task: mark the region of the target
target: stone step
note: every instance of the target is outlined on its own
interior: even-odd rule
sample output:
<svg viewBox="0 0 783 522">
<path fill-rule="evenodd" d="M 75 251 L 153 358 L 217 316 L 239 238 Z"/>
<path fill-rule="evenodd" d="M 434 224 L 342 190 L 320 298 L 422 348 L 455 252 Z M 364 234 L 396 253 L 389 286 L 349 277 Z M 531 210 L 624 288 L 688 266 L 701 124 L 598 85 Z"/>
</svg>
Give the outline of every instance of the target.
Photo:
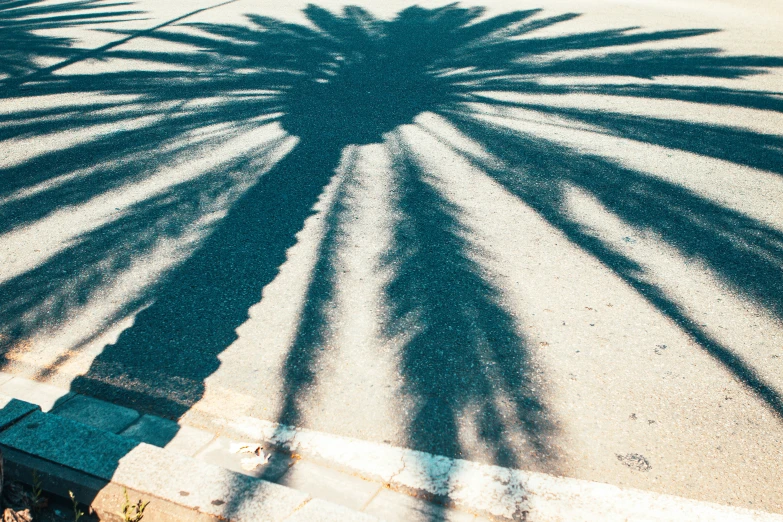
<svg viewBox="0 0 783 522">
<path fill-rule="evenodd" d="M 207 462 L 125 437 L 54 414 L 44 412 L 36 405 L 0 394 L 0 447 L 4 453 L 6 477 L 32 483 L 34 472 L 45 490 L 66 497 L 71 490 L 80 502 L 91 506 L 102 520 L 123 520 L 120 511 L 126 492 L 132 504 L 139 500 L 150 502 L 144 512 L 144 521 L 212 520 L 251 521 L 316 520 L 362 522 L 378 521 L 374 517 L 343 506 L 315 498 L 302 491 L 238 473 Z"/>
<path fill-rule="evenodd" d="M 38 427 L 28 429 L 30 433 L 15 426 L 0 433 L 0 444 L 9 462 L 8 471 L 29 484 L 33 468 L 45 481 L 46 489 L 61 495 L 67 495 L 68 489 L 61 486 L 61 476 L 88 475 L 77 480 L 66 481 L 84 503 L 93 505 L 96 511 L 105 513 L 109 506 L 119 507 L 123 498 L 117 494 L 118 469 L 125 469 L 139 459 L 153 459 L 165 468 L 150 468 L 157 474 L 167 475 L 167 462 L 190 462 L 189 467 L 210 466 L 226 473 L 230 483 L 260 482 L 288 490 L 299 492 L 310 502 L 317 500 L 327 514 L 329 505 L 344 508 L 341 520 L 355 520 L 345 513 L 355 513 L 373 520 L 479 522 L 488 520 L 472 513 L 454 510 L 411 495 L 389 490 L 387 483 L 377 477 L 366 478 L 345 468 L 338 469 L 323 460 L 303 458 L 267 441 L 259 448 L 269 461 L 252 469 L 242 462 L 252 455 L 235 451 L 238 446 L 253 444 L 252 439 L 234 439 L 151 415 L 144 415 L 130 409 L 32 380 L 0 373 L 0 395 L 6 416 L 12 419 L 31 417 Z M 65 435 L 92 441 L 89 446 L 73 443 L 80 451 L 65 454 L 57 448 L 66 447 L 56 439 Z M 146 484 L 129 482 L 121 485 L 143 497 L 157 497 L 162 488 L 150 489 Z M 162 500 L 192 509 L 190 493 L 185 504 L 177 495 L 151 503 L 149 509 L 158 510 Z M 114 463 L 100 469 L 90 467 L 96 461 Z M 195 514 L 173 509 L 189 520 Z M 20 438 L 20 434 L 31 435 L 41 433 L 40 437 Z M 102 454 L 107 448 L 114 448 L 112 454 Z M 111 493 L 98 494 L 102 487 Z M 284 520 L 272 517 L 256 520 Z M 307 520 L 321 520 L 320 515 Z M 204 473 L 194 471 L 186 476 Z"/>
</svg>

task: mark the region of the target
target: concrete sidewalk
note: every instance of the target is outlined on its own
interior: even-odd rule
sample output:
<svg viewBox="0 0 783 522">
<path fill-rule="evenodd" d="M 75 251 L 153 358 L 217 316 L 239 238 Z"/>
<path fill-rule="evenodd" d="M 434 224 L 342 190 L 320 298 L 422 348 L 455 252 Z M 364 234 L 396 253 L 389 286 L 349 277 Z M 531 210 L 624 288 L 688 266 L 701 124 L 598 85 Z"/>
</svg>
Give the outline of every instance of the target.
<svg viewBox="0 0 783 522">
<path fill-rule="evenodd" d="M 411 2 L 391 1 L 342 12 L 344 2 L 265 2 L 144 2 L 102 7 L 70 26 L 48 1 L 32 19 L 0 6 L 0 14 L 19 25 L 11 52 L 0 53 L 0 180 L 0 346 L 2 371 L 197 429 L 239 441 L 263 422 L 470 462 L 783 514 L 783 76 L 783 8 L 775 2 L 688 2 L 555 1 L 535 12 L 511 14 L 515 1 L 472 2 L 442 10 L 406 10 Z M 468 6 L 486 6 L 485 18 L 503 14 L 482 25 Z"/>
</svg>

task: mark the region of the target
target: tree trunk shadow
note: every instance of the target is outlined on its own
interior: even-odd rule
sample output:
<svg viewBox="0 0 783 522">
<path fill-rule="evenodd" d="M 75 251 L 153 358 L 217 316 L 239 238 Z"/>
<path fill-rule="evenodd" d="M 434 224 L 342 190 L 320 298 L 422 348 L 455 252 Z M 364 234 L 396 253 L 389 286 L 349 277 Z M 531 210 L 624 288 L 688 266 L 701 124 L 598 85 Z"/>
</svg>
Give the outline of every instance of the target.
<svg viewBox="0 0 783 522">
<path fill-rule="evenodd" d="M 339 144 L 314 143 L 303 141 L 241 197 L 198 249 L 152 292 L 152 304 L 137 315 L 133 326 L 123 332 L 116 343 L 105 347 L 86 374 L 73 381 L 72 390 L 171 418 L 179 418 L 203 396 L 205 379 L 219 368 L 217 356 L 237 339 L 236 328 L 248 319 L 248 309 L 260 300 L 263 288 L 275 278 L 305 221 L 337 166 L 342 148 Z"/>
</svg>

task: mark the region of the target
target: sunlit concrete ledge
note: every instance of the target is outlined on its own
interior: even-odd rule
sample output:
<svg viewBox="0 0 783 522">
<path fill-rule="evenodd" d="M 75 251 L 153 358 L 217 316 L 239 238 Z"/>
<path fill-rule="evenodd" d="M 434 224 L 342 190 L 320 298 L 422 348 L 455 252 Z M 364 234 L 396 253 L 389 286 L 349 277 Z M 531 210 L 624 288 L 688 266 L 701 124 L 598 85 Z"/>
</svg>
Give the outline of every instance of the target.
<svg viewBox="0 0 783 522">
<path fill-rule="evenodd" d="M 150 520 L 290 520 L 349 520 L 412 520 L 423 516 L 428 520 L 465 521 L 469 520 L 586 521 L 741 521 L 783 522 L 783 516 L 592 482 L 481 464 L 247 418 L 233 422 L 215 421 L 212 433 L 72 393 L 17 377 L 7 379 L 4 373 L 0 377 L 0 392 L 23 395 L 17 398 L 0 394 L 0 444 L 6 457 L 8 474 L 28 480 L 33 469 L 45 479 L 46 489 L 65 495 L 69 488 L 100 512 L 111 515 L 122 502 L 123 487 L 138 498 L 152 499 Z M 240 468 L 240 457 L 229 449 L 237 442 L 259 443 L 273 458 L 256 472 Z M 440 504 L 460 509 L 443 509 Z"/>
<path fill-rule="evenodd" d="M 482 464 L 307 430 L 294 428 L 256 419 L 247 418 L 224 426 L 225 430 L 252 440 L 266 443 L 303 457 L 330 465 L 366 478 L 385 482 L 391 488 L 499 519 L 535 521 L 727 521 L 782 522 L 781 515 L 732 507 L 606 484 Z"/>
</svg>

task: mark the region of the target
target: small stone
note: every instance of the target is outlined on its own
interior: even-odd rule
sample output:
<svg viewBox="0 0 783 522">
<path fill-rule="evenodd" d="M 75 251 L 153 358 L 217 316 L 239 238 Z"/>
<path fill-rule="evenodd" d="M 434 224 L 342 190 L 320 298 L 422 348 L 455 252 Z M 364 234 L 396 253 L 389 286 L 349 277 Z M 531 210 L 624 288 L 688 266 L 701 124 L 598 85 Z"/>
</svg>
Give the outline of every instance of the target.
<svg viewBox="0 0 783 522">
<path fill-rule="evenodd" d="M 647 459 L 642 454 L 630 453 L 629 454 L 623 455 L 617 454 L 616 457 L 622 464 L 633 470 L 637 471 L 646 472 L 650 471 L 652 467 Z"/>
</svg>

